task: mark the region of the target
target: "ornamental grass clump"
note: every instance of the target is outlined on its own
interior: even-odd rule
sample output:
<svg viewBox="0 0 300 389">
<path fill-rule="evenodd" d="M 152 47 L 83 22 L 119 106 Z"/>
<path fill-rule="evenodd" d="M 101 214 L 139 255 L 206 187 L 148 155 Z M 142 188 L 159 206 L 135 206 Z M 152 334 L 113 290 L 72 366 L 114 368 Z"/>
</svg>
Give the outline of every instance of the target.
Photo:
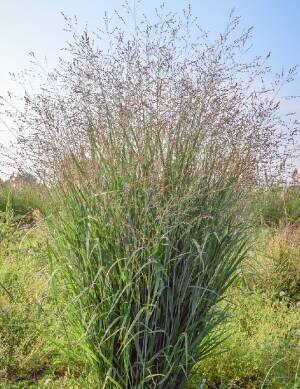
<svg viewBox="0 0 300 389">
<path fill-rule="evenodd" d="M 73 159 L 76 167 L 76 180 L 69 171 L 63 189 L 64 205 L 59 218 L 54 223 L 54 237 L 56 244 L 56 277 L 60 288 L 60 303 L 63 307 L 69 335 L 85 353 L 87 363 L 97 374 L 100 386 L 108 388 L 182 388 L 186 382 L 193 365 L 208 354 L 221 339 L 211 332 L 224 317 L 224 312 L 217 310 L 216 306 L 231 282 L 247 248 L 246 228 L 238 214 L 241 192 L 237 187 L 235 173 L 230 164 L 220 172 L 210 172 L 192 145 L 193 141 L 178 134 L 176 144 L 164 142 L 164 149 L 154 137 L 146 138 L 139 148 L 132 150 L 132 143 L 127 133 L 116 142 L 99 150 L 97 144 L 93 151 L 93 161 L 84 162 Z M 157 131 L 157 140 L 161 134 Z"/>
<path fill-rule="evenodd" d="M 50 219 L 53 236 L 53 278 L 59 310 L 69 340 L 68 353 L 81 349 L 80 359 L 97 376 L 98 388 L 183 388 L 194 364 L 206 356 L 221 339 L 214 330 L 225 316 L 216 306 L 233 280 L 239 264 L 247 250 L 247 229 L 244 216 L 245 198 L 253 186 L 278 173 L 277 166 L 290 151 L 286 142 L 296 134 L 296 125 L 290 117 L 284 121 L 278 113 L 279 103 L 276 97 L 283 83 L 292 81 L 295 69 L 277 75 L 273 83 L 264 82 L 264 78 L 269 78 L 270 68 L 265 64 L 270 56 L 249 58 L 251 29 L 238 33 L 239 20 L 232 13 L 225 31 L 213 40 L 200 28 L 189 7 L 180 14 L 167 13 L 163 4 L 151 19 L 126 4 L 124 14 L 116 12 L 114 19 L 105 14 L 103 26 L 93 34 L 86 29 L 81 32 L 77 21 L 66 17 L 67 28 L 74 34 L 58 67 L 46 75 L 39 90 L 26 89 L 24 111 L 12 112 L 10 100 L 6 112 L 16 121 L 18 138 L 16 161 L 28 162 L 30 169 L 57 195 L 54 216 Z M 32 53 L 32 60 L 40 77 L 42 68 Z"/>
</svg>

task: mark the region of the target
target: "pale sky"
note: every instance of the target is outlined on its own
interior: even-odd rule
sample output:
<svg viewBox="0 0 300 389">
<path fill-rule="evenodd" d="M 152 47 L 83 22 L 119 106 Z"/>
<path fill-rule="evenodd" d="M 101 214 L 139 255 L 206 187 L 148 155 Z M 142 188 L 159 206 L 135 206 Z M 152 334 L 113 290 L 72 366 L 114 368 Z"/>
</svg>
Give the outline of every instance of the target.
<svg viewBox="0 0 300 389">
<path fill-rule="evenodd" d="M 15 86 L 10 81 L 9 72 L 17 73 L 28 66 L 30 59 L 29 52 L 33 50 L 39 59 L 47 58 L 50 70 L 57 62 L 58 56 L 62 54 L 60 50 L 68 38 L 68 34 L 62 30 L 65 26 L 61 11 L 70 16 L 77 16 L 80 23 L 89 25 L 91 30 L 100 25 L 105 10 L 111 11 L 115 8 L 119 9 L 123 1 L 115 0 L 106 1 L 96 0 L 0 0 L 0 95 L 5 94 L 7 90 L 14 90 Z M 170 0 L 165 2 L 169 10 L 181 10 L 184 6 L 191 4 L 194 15 L 198 17 L 201 25 L 205 30 L 209 30 L 214 34 L 222 31 L 227 21 L 230 11 L 235 7 L 236 14 L 242 17 L 242 27 L 254 26 L 253 53 L 258 55 L 272 52 L 270 63 L 275 71 L 281 71 L 282 67 L 287 68 L 292 65 L 300 63 L 300 1 L 296 0 L 196 0 Z M 137 12 L 145 12 L 150 15 L 154 8 L 161 3 L 157 0 L 144 0 L 141 4 L 137 4 Z M 280 97 L 291 95 L 300 95 L 300 76 L 298 75 L 294 83 L 283 89 Z M 300 120 L 300 98 L 283 103 L 283 113 L 290 111 L 296 111 Z M 0 143 L 8 144 L 12 137 L 11 133 L 0 122 Z M 133 0 L 128 1 L 133 4 Z"/>
</svg>

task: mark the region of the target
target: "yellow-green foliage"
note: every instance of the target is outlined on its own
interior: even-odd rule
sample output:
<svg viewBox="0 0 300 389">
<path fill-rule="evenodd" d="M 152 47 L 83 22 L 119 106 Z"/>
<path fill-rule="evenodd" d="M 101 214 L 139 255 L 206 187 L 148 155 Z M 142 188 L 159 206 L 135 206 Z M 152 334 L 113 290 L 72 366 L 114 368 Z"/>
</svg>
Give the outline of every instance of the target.
<svg viewBox="0 0 300 389">
<path fill-rule="evenodd" d="M 260 193 L 254 202 L 254 212 L 257 221 L 270 226 L 277 226 L 289 223 L 299 223 L 300 219 L 300 190 L 299 186 L 283 187 L 270 188 L 262 193 Z"/>
<path fill-rule="evenodd" d="M 30 213 L 37 208 L 41 212 L 46 213 L 48 208 L 49 202 L 47 191 L 43 186 L 39 185 L 19 185 L 15 187 L 8 183 L 0 183 L 0 212 L 5 212 L 7 202 L 11 202 L 10 203 L 15 215 L 18 219 L 23 216 Z"/>
<path fill-rule="evenodd" d="M 290 307 L 279 301 L 272 303 L 270 296 L 264 293 L 254 292 L 250 293 L 235 287 L 230 296 L 232 309 L 231 316 L 226 324 L 226 328 L 230 336 L 220 348 L 220 352 L 209 358 L 196 368 L 198 377 L 207 377 L 209 381 L 222 383 L 224 388 L 236 387 L 239 383 L 243 388 L 259 388 L 265 380 L 265 387 L 272 388 L 285 388 L 292 383 L 297 373 L 300 355 L 300 334 L 299 330 L 300 322 L 300 310 L 295 307 Z"/>
<path fill-rule="evenodd" d="M 230 336 L 219 348 L 219 352 L 202 363 L 195 367 L 195 382 L 201 382 L 201 379 L 206 378 L 211 382 L 222 384 L 221 388 L 297 388 L 297 376 L 300 371 L 300 308 L 297 303 L 295 290 L 299 291 L 300 241 L 300 230 L 289 227 L 276 231 L 264 231 L 262 244 L 251 257 L 245 267 L 244 282 L 233 286 L 226 300 L 230 307 L 230 316 L 224 328 Z"/>
<path fill-rule="evenodd" d="M 295 302 L 300 301 L 300 229 L 292 225 L 288 225 L 274 232 L 258 252 L 256 259 L 253 263 L 254 267 L 255 282 L 258 286 L 271 292 L 276 296 L 283 297 L 291 302 Z"/>
<path fill-rule="evenodd" d="M 61 323 L 53 320 L 53 314 L 56 308 L 51 295 L 49 285 L 50 277 L 47 259 L 47 248 L 48 232 L 40 213 L 35 210 L 31 215 L 31 226 L 15 216 L 9 203 L 5 212 L 0 213 L 0 388 L 17 388 L 21 389 L 29 387 L 46 388 L 93 388 L 86 375 L 75 379 L 71 377 L 76 369 L 83 370 L 79 360 L 71 361 L 59 352 L 58 344 L 67 340 L 61 338 L 62 330 Z"/>
<path fill-rule="evenodd" d="M 5 381 L 25 378 L 40 374 L 47 364 L 47 357 L 46 342 L 42 335 L 47 325 L 47 276 L 45 256 L 45 235 L 38 220 L 36 226 L 29 228 L 16 227 L 12 213 L 8 210 L 0 215 L 0 347 L 0 380 L 2 388 Z M 39 219 L 37 212 L 33 217 Z"/>
</svg>

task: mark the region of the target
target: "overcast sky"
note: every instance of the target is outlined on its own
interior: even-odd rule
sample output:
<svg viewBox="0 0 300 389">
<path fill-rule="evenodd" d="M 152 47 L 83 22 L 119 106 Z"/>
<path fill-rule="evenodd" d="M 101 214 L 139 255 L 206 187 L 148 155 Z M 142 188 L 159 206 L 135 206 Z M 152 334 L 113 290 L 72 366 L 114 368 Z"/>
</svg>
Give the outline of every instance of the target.
<svg viewBox="0 0 300 389">
<path fill-rule="evenodd" d="M 47 57 L 49 68 L 55 65 L 61 49 L 68 38 L 68 34 L 63 31 L 64 21 L 61 15 L 62 11 L 69 16 L 76 15 L 83 26 L 87 22 L 91 29 L 101 25 L 104 11 L 108 10 L 119 9 L 123 1 L 113 0 L 105 1 L 97 0 L 3 0 L 0 3 L 0 95 L 5 94 L 8 89 L 13 91 L 14 87 L 10 80 L 9 72 L 17 72 L 29 66 L 30 57 L 28 52 L 32 51 L 41 59 Z M 267 54 L 270 50 L 272 54 L 270 62 L 276 72 L 295 64 L 300 64 L 300 0 L 194 0 L 174 0 L 165 2 L 170 10 L 181 10 L 184 6 L 191 4 L 194 15 L 198 17 L 201 25 L 205 30 L 209 30 L 214 34 L 223 30 L 231 10 L 235 8 L 236 13 L 242 17 L 242 27 L 254 26 L 254 36 L 253 41 L 255 54 Z M 141 4 L 137 4 L 137 13 L 146 12 L 151 15 L 154 7 L 159 5 L 161 1 L 153 0 L 144 0 Z M 291 95 L 300 95 L 300 76 L 298 75 L 294 83 L 283 89 L 280 97 Z M 300 119 L 300 98 L 284 103 L 283 112 L 295 111 Z M 0 122 L 0 142 L 7 144 L 12 138 L 10 132 Z M 128 1 L 133 4 L 133 0 Z"/>
</svg>

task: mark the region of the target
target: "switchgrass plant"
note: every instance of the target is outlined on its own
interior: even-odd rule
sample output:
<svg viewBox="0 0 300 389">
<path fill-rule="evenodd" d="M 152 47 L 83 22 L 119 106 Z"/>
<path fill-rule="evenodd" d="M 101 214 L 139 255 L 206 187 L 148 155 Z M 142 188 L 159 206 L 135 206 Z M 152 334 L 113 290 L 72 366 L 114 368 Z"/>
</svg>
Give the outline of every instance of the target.
<svg viewBox="0 0 300 389">
<path fill-rule="evenodd" d="M 238 184 L 238 174 L 232 161 L 218 161 L 204 150 L 200 159 L 192 137 L 188 138 L 178 131 L 176 143 L 169 143 L 163 132 L 150 137 L 148 133 L 139 134 L 142 141 L 137 148 L 128 130 L 115 142 L 98 144 L 95 136 L 91 143 L 92 159 L 86 160 L 73 158 L 73 167 L 68 170 L 59 194 L 63 201 L 61 212 L 53 218 L 54 246 L 52 258 L 55 272 L 54 280 L 68 336 L 75 345 L 80 347 L 86 359 L 86 365 L 96 373 L 99 386 L 106 388 L 183 388 L 195 362 L 205 357 L 222 339 L 211 331 L 225 318 L 225 313 L 215 307 L 233 280 L 237 269 L 247 250 L 247 229 L 241 216 L 243 192 Z"/>
<path fill-rule="evenodd" d="M 300 127 L 292 115 L 282 117 L 280 113 L 280 100 L 278 96 L 281 88 L 295 78 L 296 66 L 274 74 L 268 62 L 270 54 L 258 56 L 251 50 L 253 29 L 240 26 L 241 19 L 231 11 L 226 28 L 215 36 L 202 29 L 190 6 L 177 13 L 169 12 L 163 1 L 157 9 L 143 13 L 144 4 L 138 3 L 132 8 L 127 0 L 114 14 L 106 13 L 95 32 L 81 27 L 78 19 L 65 16 L 66 28 L 70 33 L 70 40 L 66 43 L 63 56 L 58 59 L 59 66 L 51 71 L 30 52 L 32 69 L 13 77 L 14 81 L 24 86 L 25 93 L 20 96 L 10 93 L 9 98 L 1 96 L 1 115 L 9 118 L 17 135 L 17 142 L 9 152 L 10 160 L 24 172 L 34 173 L 43 182 L 56 181 L 61 169 L 61 161 L 68 156 L 66 145 L 76 154 L 82 152 L 89 153 L 90 133 L 89 129 L 91 123 L 100 137 L 109 137 L 111 127 L 119 128 L 121 134 L 125 127 L 133 135 L 133 130 L 152 128 L 154 133 L 160 128 L 169 129 L 185 128 L 186 136 L 199 129 L 206 134 L 205 141 L 215 145 L 213 152 L 227 158 L 233 151 L 244 168 L 244 179 L 255 183 L 282 179 L 286 170 L 288 161 L 296 156 L 295 141 Z M 41 87 L 35 87 L 38 79 Z M 24 105 L 24 109 L 14 109 Z"/>
<path fill-rule="evenodd" d="M 115 19 L 105 15 L 102 27 L 92 34 L 86 28 L 81 33 L 76 19 L 65 18 L 73 39 L 67 46 L 67 56 L 61 60 L 58 68 L 46 74 L 39 91 L 26 91 L 24 111 L 16 112 L 8 110 L 17 126 L 16 163 L 21 159 L 51 190 L 61 181 L 55 201 L 51 229 L 53 236 L 53 283 L 69 343 L 68 354 L 75 354 L 80 347 L 87 367 L 96 374 L 103 388 L 182 388 L 195 361 L 206 356 L 221 339 L 212 331 L 225 315 L 215 308 L 233 279 L 247 249 L 247 229 L 244 220 L 245 193 L 251 193 L 252 187 L 281 173 L 283 158 L 290 154 L 292 145 L 286 141 L 294 137 L 298 129 L 298 123 L 280 118 L 279 111 L 280 102 L 275 97 L 283 84 L 292 81 L 296 68 L 275 77 L 274 83 L 265 83 L 264 78 L 269 79 L 270 69 L 265 62 L 270 56 L 249 58 L 249 50 L 252 28 L 238 32 L 240 19 L 232 13 L 224 32 L 212 40 L 200 27 L 189 6 L 180 14 L 167 13 L 163 3 L 153 19 L 140 15 L 126 2 L 121 12 L 116 12 Z M 39 77 L 42 68 L 32 53 L 32 62 Z M 132 17 L 134 27 L 128 21 Z"/>
</svg>

